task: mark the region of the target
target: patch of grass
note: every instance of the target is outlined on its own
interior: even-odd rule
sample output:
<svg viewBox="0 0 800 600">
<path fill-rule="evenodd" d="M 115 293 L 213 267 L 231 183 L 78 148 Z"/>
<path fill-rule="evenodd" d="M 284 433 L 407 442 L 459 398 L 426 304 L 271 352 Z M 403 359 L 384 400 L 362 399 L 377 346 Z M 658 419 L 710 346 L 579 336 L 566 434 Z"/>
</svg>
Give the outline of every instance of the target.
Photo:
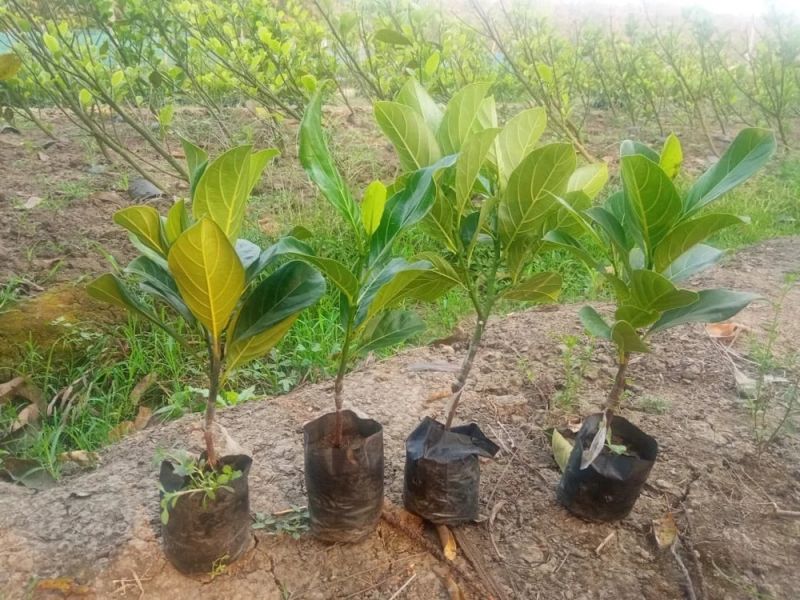
<svg viewBox="0 0 800 600">
<path fill-rule="evenodd" d="M 637 409 L 649 414 L 662 415 L 667 413 L 670 408 L 670 403 L 666 400 L 660 397 L 652 395 L 644 395 L 635 402 L 635 406 Z"/>
<path fill-rule="evenodd" d="M 90 179 L 86 178 L 76 180 L 64 181 L 48 194 L 41 206 L 56 210 L 60 210 L 66 208 L 73 202 L 88 197 L 95 189 Z"/>
<path fill-rule="evenodd" d="M 587 344 L 580 336 L 570 335 L 565 335 L 560 338 L 559 347 L 561 351 L 561 355 L 564 378 L 563 384 L 554 396 L 555 406 L 561 409 L 573 411 L 578 408 L 580 401 L 579 395 L 584 381 L 584 375 L 594 351 L 594 343 L 590 340 Z"/>
</svg>

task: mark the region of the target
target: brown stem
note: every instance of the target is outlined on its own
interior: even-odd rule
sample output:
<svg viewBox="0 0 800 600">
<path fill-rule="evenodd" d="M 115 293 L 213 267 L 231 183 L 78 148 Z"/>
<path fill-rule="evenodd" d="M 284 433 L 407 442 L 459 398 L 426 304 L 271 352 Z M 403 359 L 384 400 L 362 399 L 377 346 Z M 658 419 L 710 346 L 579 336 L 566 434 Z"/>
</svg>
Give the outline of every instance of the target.
<svg viewBox="0 0 800 600">
<path fill-rule="evenodd" d="M 218 343 L 214 342 L 210 347 L 209 352 L 209 387 L 206 405 L 204 437 L 206 446 L 207 462 L 213 468 L 217 462 L 217 457 L 213 437 L 212 427 L 214 422 L 216 407 L 216 400 L 219 388 L 221 367 L 221 361 L 219 347 Z"/>
<path fill-rule="evenodd" d="M 445 428 L 449 430 L 455 416 L 460 399 L 475 358 L 483 334 L 485 330 L 486 321 L 483 317 L 479 316 L 469 345 L 468 353 L 463 362 L 457 379 L 452 386 L 452 396 L 449 404 Z"/>
<path fill-rule="evenodd" d="M 615 377 L 614 383 L 610 391 L 603 409 L 606 411 L 614 411 L 618 405 L 625 387 L 625 376 L 628 364 L 629 354 L 623 354 L 619 361 L 618 370 Z"/>
</svg>

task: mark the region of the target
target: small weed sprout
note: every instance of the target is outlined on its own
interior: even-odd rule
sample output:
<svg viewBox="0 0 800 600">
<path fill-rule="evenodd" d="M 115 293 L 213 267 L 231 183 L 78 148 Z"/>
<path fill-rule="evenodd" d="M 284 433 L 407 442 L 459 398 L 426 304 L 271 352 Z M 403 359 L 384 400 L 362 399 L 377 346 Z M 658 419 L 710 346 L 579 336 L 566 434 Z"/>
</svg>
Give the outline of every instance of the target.
<svg viewBox="0 0 800 600">
<path fill-rule="evenodd" d="M 570 409 L 575 408 L 579 401 L 579 396 L 588 364 L 594 352 L 594 342 L 590 340 L 587 344 L 580 337 L 573 335 L 564 335 L 562 339 L 562 365 L 565 379 L 563 386 L 555 396 L 555 403 L 559 408 Z"/>
</svg>

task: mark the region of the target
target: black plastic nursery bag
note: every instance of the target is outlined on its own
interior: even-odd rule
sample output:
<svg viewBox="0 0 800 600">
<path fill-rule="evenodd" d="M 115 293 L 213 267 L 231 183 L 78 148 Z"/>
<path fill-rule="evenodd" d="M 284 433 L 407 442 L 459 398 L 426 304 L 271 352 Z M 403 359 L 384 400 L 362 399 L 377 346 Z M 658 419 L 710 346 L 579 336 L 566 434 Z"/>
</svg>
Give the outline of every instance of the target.
<svg viewBox="0 0 800 600">
<path fill-rule="evenodd" d="M 219 466 L 229 465 L 235 470 L 241 471 L 243 475 L 228 484 L 232 492 L 222 489 L 217 492 L 215 500 L 206 499 L 204 491 L 181 496 L 174 507 L 169 507 L 169 521 L 162 527 L 164 553 L 175 568 L 184 573 L 208 573 L 221 563 L 228 564 L 237 559 L 248 547 L 252 539 L 248 484 L 248 475 L 252 462 L 251 456 L 243 455 L 232 455 L 219 458 Z M 159 479 L 166 492 L 178 491 L 185 488 L 188 482 L 186 477 L 176 474 L 172 462 L 162 461 Z"/>
<path fill-rule="evenodd" d="M 479 512 L 480 457 L 494 457 L 500 448 L 485 436 L 476 424 L 453 427 L 448 432 L 443 424 L 427 416 L 406 440 L 406 457 L 404 491 L 403 495 L 405 507 L 410 511 L 435 524 L 456 524 L 477 519 Z"/>
<path fill-rule="evenodd" d="M 585 419 L 576 437 L 574 446 L 563 474 L 557 492 L 558 501 L 574 514 L 590 520 L 603 521 L 614 521 L 622 519 L 630 513 L 653 466 L 658 453 L 657 441 L 621 416 L 613 416 L 610 423 L 612 434 L 621 440 L 635 456 L 619 455 L 604 451 L 585 469 L 580 469 L 583 448 L 590 446 L 602 418 L 602 414 L 593 414 Z"/>
<path fill-rule="evenodd" d="M 340 447 L 332 447 L 330 440 L 334 433 L 335 413 L 328 413 L 304 425 L 305 479 L 309 503 L 310 531 L 316 538 L 331 542 L 355 542 L 364 538 L 374 531 L 381 517 L 384 492 L 384 473 L 383 428 L 377 421 L 358 417 L 353 411 L 342 411 L 344 444 Z"/>
</svg>

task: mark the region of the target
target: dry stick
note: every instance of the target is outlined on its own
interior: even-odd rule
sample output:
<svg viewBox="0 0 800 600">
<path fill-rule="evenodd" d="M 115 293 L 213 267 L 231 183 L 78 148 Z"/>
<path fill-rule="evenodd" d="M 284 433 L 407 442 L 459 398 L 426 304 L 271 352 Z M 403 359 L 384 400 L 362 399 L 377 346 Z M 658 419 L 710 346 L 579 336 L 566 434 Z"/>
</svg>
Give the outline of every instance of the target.
<svg viewBox="0 0 800 600">
<path fill-rule="evenodd" d="M 505 599 L 506 595 L 495 579 L 488 571 L 482 559 L 481 554 L 467 536 L 465 530 L 454 529 L 452 531 L 464 555 L 477 573 L 483 586 L 495 595 L 495 597 L 501 600 Z"/>
<path fill-rule="evenodd" d="M 391 600 L 395 600 L 413 581 L 417 577 L 417 573 L 413 573 L 409 579 L 388 599 Z"/>
<path fill-rule="evenodd" d="M 598 546 L 595 550 L 595 554 L 599 556 L 604 548 L 613 540 L 617 533 L 617 530 L 612 530 L 606 537 Z"/>
<path fill-rule="evenodd" d="M 694 530 L 689 511 L 684 505 L 683 507 L 683 513 L 687 523 L 687 530 L 684 536 L 684 543 L 689 554 L 694 564 L 699 584 L 700 595 L 702 600 L 706 600 L 708 596 L 707 588 L 704 575 L 702 563 L 700 559 L 700 553 L 696 550 L 692 541 L 692 535 Z"/>
<path fill-rule="evenodd" d="M 688 570 L 676 550 L 677 544 L 677 538 L 671 547 L 671 552 L 683 575 L 686 583 L 686 589 L 689 599 L 690 600 L 697 600 L 692 581 Z"/>
</svg>

